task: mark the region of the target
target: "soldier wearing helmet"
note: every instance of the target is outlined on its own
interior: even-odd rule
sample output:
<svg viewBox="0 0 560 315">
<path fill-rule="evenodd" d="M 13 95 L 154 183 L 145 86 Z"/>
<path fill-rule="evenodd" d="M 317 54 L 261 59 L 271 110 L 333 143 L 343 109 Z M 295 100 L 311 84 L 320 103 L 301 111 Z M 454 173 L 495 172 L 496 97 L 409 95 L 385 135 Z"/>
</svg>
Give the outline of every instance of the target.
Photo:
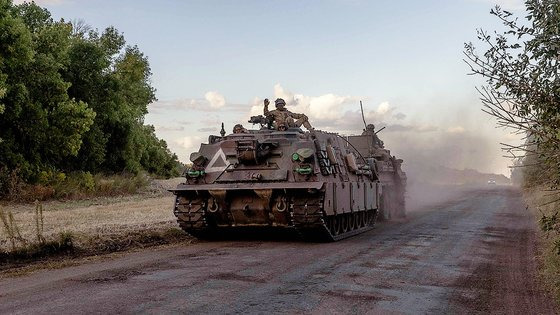
<svg viewBox="0 0 560 315">
<path fill-rule="evenodd" d="M 366 127 L 366 129 L 364 129 L 362 135 L 365 135 L 373 137 L 371 138 L 373 146 L 382 148 L 385 146 L 384 145 L 383 141 L 380 140 L 375 131 L 375 126 L 372 124 L 368 124 Z"/>
<path fill-rule="evenodd" d="M 242 133 L 247 133 L 247 130 L 240 124 L 236 124 L 233 129 L 233 133 L 235 134 Z"/>
<path fill-rule="evenodd" d="M 283 99 L 279 98 L 275 100 L 276 110 L 269 111 L 268 108 L 269 102 L 268 98 L 264 100 L 264 115 L 272 119 L 274 128 L 278 130 L 282 126 L 282 128 L 291 127 L 299 127 L 303 125 L 306 128 L 310 131 L 314 129 L 308 121 L 308 117 L 304 114 L 293 113 L 289 111 L 285 108 L 286 103 Z"/>
</svg>

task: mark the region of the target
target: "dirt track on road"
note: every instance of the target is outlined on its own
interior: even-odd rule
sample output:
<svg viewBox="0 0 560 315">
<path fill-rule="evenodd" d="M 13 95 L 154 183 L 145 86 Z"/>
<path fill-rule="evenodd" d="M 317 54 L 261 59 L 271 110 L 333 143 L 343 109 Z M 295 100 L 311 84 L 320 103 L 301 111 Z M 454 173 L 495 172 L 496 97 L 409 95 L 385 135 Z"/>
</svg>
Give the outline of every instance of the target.
<svg viewBox="0 0 560 315">
<path fill-rule="evenodd" d="M 380 224 L 375 230 L 335 243 L 320 244 L 291 241 L 248 241 L 200 242 L 191 246 L 181 246 L 130 253 L 111 260 L 51 271 L 43 271 L 32 275 L 0 281 L 0 313 L 75 313 L 80 312 L 113 313 L 147 312 L 154 313 L 186 312 L 193 313 L 406 313 L 519 313 L 556 313 L 553 303 L 536 281 L 536 230 L 533 216 L 525 209 L 518 191 L 498 187 L 494 189 L 478 190 L 447 203 L 411 213 L 406 221 Z"/>
</svg>

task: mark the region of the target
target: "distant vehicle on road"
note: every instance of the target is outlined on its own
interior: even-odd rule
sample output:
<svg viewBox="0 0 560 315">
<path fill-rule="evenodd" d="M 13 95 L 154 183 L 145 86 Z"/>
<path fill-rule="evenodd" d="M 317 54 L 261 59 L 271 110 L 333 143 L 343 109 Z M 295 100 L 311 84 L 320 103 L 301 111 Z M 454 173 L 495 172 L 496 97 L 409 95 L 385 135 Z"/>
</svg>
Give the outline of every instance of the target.
<svg viewBox="0 0 560 315">
<path fill-rule="evenodd" d="M 496 185 L 496 181 L 494 179 L 490 179 L 489 181 L 488 179 L 487 185 Z"/>
</svg>

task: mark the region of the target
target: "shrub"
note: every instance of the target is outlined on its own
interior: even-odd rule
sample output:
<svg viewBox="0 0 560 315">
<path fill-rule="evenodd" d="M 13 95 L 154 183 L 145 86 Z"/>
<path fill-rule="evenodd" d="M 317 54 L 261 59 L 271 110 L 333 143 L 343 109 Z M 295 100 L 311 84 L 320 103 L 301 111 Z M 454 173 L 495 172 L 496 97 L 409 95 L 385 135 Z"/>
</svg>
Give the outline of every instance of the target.
<svg viewBox="0 0 560 315">
<path fill-rule="evenodd" d="M 51 199 L 73 199 L 89 197 L 112 196 L 133 194 L 137 192 L 148 185 L 149 178 L 146 174 L 142 173 L 135 175 L 129 174 L 125 174 L 106 176 L 101 174 L 93 175 L 88 172 L 75 172 L 67 174 L 58 172 L 46 171 L 42 171 L 39 175 L 39 183 L 32 185 L 23 183 L 18 177 L 8 176 L 13 182 L 9 184 L 8 192 L 2 196 L 7 200 L 23 202 L 43 201 Z"/>
</svg>

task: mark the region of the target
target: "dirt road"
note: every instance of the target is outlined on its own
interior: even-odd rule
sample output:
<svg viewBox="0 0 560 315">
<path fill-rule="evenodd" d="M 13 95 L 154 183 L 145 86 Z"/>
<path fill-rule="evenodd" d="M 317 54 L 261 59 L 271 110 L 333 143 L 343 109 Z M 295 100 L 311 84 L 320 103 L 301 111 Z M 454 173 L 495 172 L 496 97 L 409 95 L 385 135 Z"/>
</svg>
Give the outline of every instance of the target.
<svg viewBox="0 0 560 315">
<path fill-rule="evenodd" d="M 313 244 L 294 241 L 253 241 L 201 242 L 194 245 L 131 253 L 115 259 L 58 270 L 41 272 L 25 277 L 1 280 L 0 285 L 0 313 L 123 313 L 138 312 L 161 313 L 179 312 L 200 313 L 409 313 L 413 314 L 424 313 L 556 313 L 554 306 L 536 281 L 535 225 L 515 189 L 499 188 L 479 190 L 448 203 L 411 213 L 406 221 L 380 225 L 375 230 L 337 243 Z"/>
</svg>

